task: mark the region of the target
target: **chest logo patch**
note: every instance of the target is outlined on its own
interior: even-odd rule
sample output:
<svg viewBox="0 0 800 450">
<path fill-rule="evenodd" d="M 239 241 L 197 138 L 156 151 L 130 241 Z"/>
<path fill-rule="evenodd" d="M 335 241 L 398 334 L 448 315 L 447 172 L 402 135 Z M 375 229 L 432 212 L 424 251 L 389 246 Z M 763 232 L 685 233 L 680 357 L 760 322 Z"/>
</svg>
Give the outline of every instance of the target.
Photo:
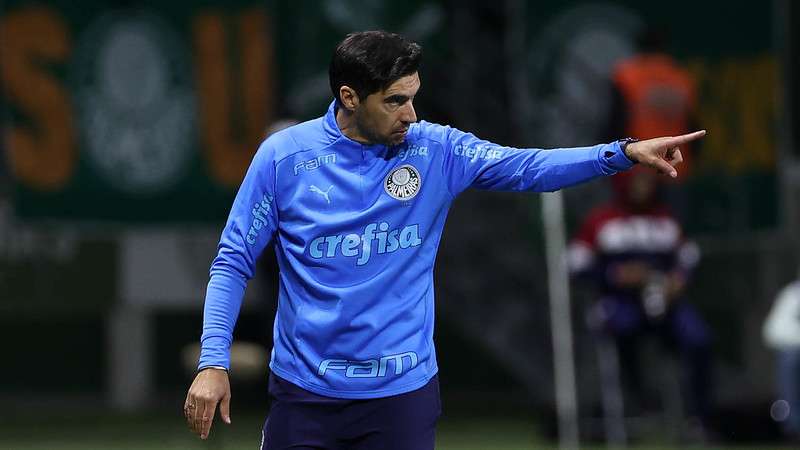
<svg viewBox="0 0 800 450">
<path fill-rule="evenodd" d="M 407 164 L 396 168 L 391 171 L 386 178 L 384 184 L 385 191 L 392 197 L 398 200 L 405 201 L 409 200 L 416 196 L 420 189 L 422 180 L 418 170 L 411 165 Z"/>
</svg>

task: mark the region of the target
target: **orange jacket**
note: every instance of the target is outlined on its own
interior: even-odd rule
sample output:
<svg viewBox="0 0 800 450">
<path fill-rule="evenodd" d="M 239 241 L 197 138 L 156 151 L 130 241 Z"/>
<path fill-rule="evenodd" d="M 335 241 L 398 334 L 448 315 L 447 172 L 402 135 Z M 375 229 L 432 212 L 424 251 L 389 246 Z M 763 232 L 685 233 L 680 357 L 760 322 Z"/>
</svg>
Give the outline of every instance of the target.
<svg viewBox="0 0 800 450">
<path fill-rule="evenodd" d="M 678 66 L 670 56 L 659 54 L 646 54 L 633 57 L 618 64 L 613 75 L 613 80 L 623 99 L 626 116 L 624 126 L 625 133 L 629 136 L 641 139 L 682 134 L 689 131 L 691 114 L 696 102 L 694 81 L 686 71 Z M 691 154 L 688 148 L 681 148 L 685 161 L 680 172 L 685 174 Z"/>
</svg>

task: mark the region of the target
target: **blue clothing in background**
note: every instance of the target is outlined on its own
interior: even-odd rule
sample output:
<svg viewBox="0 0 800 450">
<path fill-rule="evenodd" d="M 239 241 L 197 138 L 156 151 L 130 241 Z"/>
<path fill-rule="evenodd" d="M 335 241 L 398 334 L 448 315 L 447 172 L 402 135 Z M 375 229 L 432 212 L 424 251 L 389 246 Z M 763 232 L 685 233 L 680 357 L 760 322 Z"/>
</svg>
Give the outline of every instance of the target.
<svg viewBox="0 0 800 450">
<path fill-rule="evenodd" d="M 343 135 L 335 122 L 335 101 L 324 116 L 275 133 L 260 146 L 237 194 L 211 268 L 205 303 L 200 368 L 215 365 L 228 367 L 232 333 L 248 278 L 253 276 L 255 262 L 266 245 L 274 245 L 280 270 L 278 309 L 274 327 L 274 344 L 270 366 L 275 375 L 318 395 L 351 399 L 384 397 L 411 391 L 426 385 L 438 371 L 433 341 L 434 307 L 433 266 L 447 213 L 455 197 L 469 187 L 502 191 L 552 191 L 632 167 L 617 142 L 589 147 L 551 150 L 521 149 L 499 146 L 453 128 L 422 121 L 411 125 L 405 142 L 399 146 L 363 145 Z"/>
</svg>

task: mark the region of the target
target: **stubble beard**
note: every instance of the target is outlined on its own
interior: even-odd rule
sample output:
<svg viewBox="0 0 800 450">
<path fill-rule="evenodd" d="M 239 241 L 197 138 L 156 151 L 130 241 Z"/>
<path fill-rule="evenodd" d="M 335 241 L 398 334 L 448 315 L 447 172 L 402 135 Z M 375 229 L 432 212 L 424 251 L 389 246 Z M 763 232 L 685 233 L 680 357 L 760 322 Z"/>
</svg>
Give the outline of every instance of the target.
<svg viewBox="0 0 800 450">
<path fill-rule="evenodd" d="M 380 136 L 369 124 L 367 120 L 365 120 L 363 112 L 356 112 L 355 116 L 356 126 L 358 129 L 360 134 L 367 140 L 370 145 L 378 144 L 382 145 L 391 146 L 397 145 L 401 143 L 405 140 L 405 136 L 396 141 L 392 139 L 392 136 Z"/>
</svg>

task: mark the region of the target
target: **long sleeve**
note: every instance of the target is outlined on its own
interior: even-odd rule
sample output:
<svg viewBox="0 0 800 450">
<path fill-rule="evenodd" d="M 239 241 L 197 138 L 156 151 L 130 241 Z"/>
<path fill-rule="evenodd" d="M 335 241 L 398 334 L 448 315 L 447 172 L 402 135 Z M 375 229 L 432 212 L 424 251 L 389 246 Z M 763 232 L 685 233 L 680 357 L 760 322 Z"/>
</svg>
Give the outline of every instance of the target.
<svg viewBox="0 0 800 450">
<path fill-rule="evenodd" d="M 238 191 L 219 242 L 218 252 L 211 266 L 204 307 L 201 353 L 198 367 L 219 366 L 230 368 L 230 349 L 235 324 L 237 320 L 247 281 L 254 275 L 255 263 L 264 248 L 272 241 L 277 229 L 276 209 L 274 205 L 275 189 L 275 171 L 273 153 L 267 140 L 258 150 Z"/>
<path fill-rule="evenodd" d="M 443 162 L 451 194 L 455 196 L 469 187 L 501 191 L 532 191 L 539 192 L 554 191 L 590 180 L 600 176 L 611 175 L 630 168 L 634 163 L 625 156 L 618 142 L 585 147 L 550 149 L 523 149 L 501 146 L 453 128 L 426 123 L 430 134 L 439 134 L 445 150 Z"/>
</svg>

